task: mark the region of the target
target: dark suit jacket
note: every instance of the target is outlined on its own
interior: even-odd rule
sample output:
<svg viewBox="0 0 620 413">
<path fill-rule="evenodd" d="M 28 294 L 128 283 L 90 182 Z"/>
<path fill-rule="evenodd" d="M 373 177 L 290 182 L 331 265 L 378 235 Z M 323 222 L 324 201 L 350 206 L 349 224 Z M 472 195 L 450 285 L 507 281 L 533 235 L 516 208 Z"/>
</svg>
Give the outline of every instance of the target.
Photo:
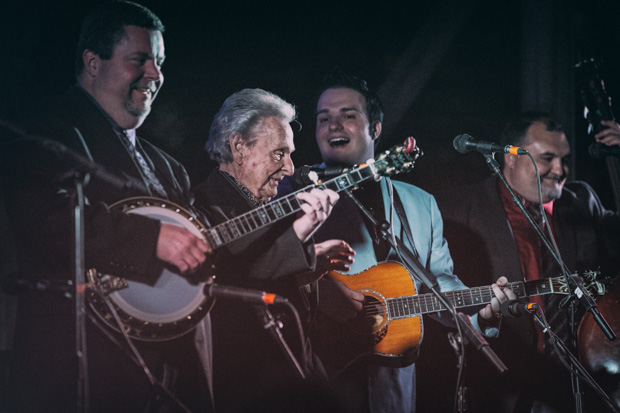
<svg viewBox="0 0 620 413">
<path fill-rule="evenodd" d="M 28 247 L 38 248 L 44 255 L 42 264 L 51 272 L 60 272 L 65 268 L 72 250 L 71 245 L 72 239 L 70 222 L 71 204 L 65 191 L 59 192 L 58 178 L 68 165 L 55 155 L 30 146 L 23 148 L 17 146 L 10 161 L 16 164 L 8 184 L 9 211 L 13 211 L 16 220 L 21 219 L 20 227 L 24 237 L 18 240 Z M 132 188 L 121 190 L 112 186 L 96 176 L 92 176 L 85 188 L 85 194 L 89 206 L 86 212 L 86 254 L 87 265 L 133 279 L 139 279 L 153 273 L 153 267 L 159 264 L 155 256 L 155 248 L 159 230 L 159 222 L 143 217 L 110 212 L 106 207 L 116 202 L 130 197 L 147 195 Z M 92 157 L 94 162 L 119 178 L 131 178 L 143 183 L 142 178 L 133 160 L 113 130 L 109 122 L 84 92 L 77 88 L 71 88 L 64 98 L 36 121 L 26 125 L 27 132 L 59 141 L 81 156 Z M 157 175 L 172 201 L 187 205 L 189 198 L 189 179 L 182 165 L 165 153 L 146 141 L 139 139 L 141 145 L 155 166 Z"/>
<path fill-rule="evenodd" d="M 73 278 L 73 244 L 71 187 L 63 177 L 71 164 L 64 157 L 41 149 L 42 145 L 23 145 L 15 144 L 10 154 L 4 153 L 3 158 L 13 166 L 4 177 L 7 208 L 16 240 L 20 277 L 27 282 L 48 281 L 54 286 Z M 42 293 L 30 292 L 20 295 L 16 336 L 15 391 L 18 411 L 45 410 L 72 411 L 75 407 L 75 375 L 73 303 L 52 292 Z M 139 281 L 147 281 L 157 274 L 163 263 L 156 258 L 156 246 L 160 223 L 152 218 L 109 210 L 108 205 L 132 196 L 148 195 L 131 188 L 123 190 L 113 186 L 96 176 L 91 176 L 90 182 L 86 185 L 85 236 L 86 267 Z M 62 99 L 32 122 L 22 123 L 27 132 L 58 141 L 76 153 L 93 159 L 100 166 L 122 178 L 142 179 L 139 170 L 102 112 L 81 89 L 71 88 Z M 150 396 L 151 388 L 141 368 L 135 365 L 98 330 L 87 322 L 92 410 L 104 410 L 113 406 L 129 410 L 143 409 Z M 189 180 L 182 165 L 159 149 L 143 140 L 138 141 L 154 166 L 158 177 L 172 201 L 187 205 Z M 170 344 L 138 344 L 148 364 L 160 378 L 164 363 L 177 367 L 182 361 L 172 359 L 166 349 Z M 179 352 L 187 354 L 193 366 L 200 366 L 193 341 L 193 333 L 175 341 Z M 199 373 L 193 379 L 200 383 Z"/>
<path fill-rule="evenodd" d="M 499 195 L 496 178 L 490 178 L 477 184 L 457 189 L 448 193 L 439 193 L 437 197 L 446 225 L 446 232 L 456 267 L 460 269 L 459 274 L 468 285 L 478 285 L 471 281 L 493 282 L 499 276 L 504 275 L 511 281 L 523 280 L 523 276 L 514 238 Z M 557 231 L 557 239 L 562 257 L 571 271 L 581 271 L 599 268 L 613 276 L 614 265 L 618 260 L 618 235 L 613 232 L 618 228 L 619 217 L 612 212 L 605 209 L 592 189 L 585 182 L 574 182 L 566 185 L 560 199 L 554 202 L 553 224 Z"/>
<path fill-rule="evenodd" d="M 243 411 L 255 408 L 252 403 L 268 403 L 272 405 L 289 397 L 283 387 L 299 391 L 295 370 L 287 361 L 276 339 L 265 330 L 261 311 L 248 304 L 230 301 L 223 299 L 218 299 L 211 313 L 213 322 L 215 395 L 216 409 L 223 411 Z M 313 270 L 315 265 L 314 242 L 301 243 L 292 228 L 293 216 L 276 222 L 244 236 L 216 250 L 215 259 L 216 282 L 277 293 L 291 300 L 303 317 L 308 314 L 309 304 L 308 297 L 298 286 L 296 274 Z M 219 170 L 214 170 L 206 181 L 194 188 L 196 196 L 196 206 L 204 210 L 213 224 L 218 224 L 256 208 L 236 185 L 225 178 Z M 283 334 L 299 361 L 302 350 L 312 364 L 306 372 L 312 374 L 317 367 L 308 346 L 301 350 L 295 320 L 288 316 L 283 319 Z M 280 309 L 276 307 L 273 311 L 277 314 Z M 278 401 L 272 398 L 277 394 Z"/>
<path fill-rule="evenodd" d="M 481 182 L 436 195 L 444 220 L 446 237 L 455 265 L 455 272 L 468 286 L 489 285 L 500 276 L 506 276 L 510 282 L 524 280 L 516 245 L 509 222 L 500 199 L 498 183 L 494 176 Z M 600 267 L 604 275 L 616 275 L 619 268 L 618 264 L 620 247 L 620 218 L 612 212 L 604 209 L 596 195 L 588 185 L 581 181 L 565 185 L 561 198 L 554 202 L 553 225 L 557 232 L 556 240 L 562 256 L 571 271 L 595 270 Z M 546 360 L 541 359 L 536 350 L 536 333 L 531 318 L 503 318 L 498 340 L 490 340 L 492 346 L 510 370 L 507 377 L 523 381 L 535 371 L 541 375 L 553 373 L 553 365 L 545 371 Z M 511 385 L 497 380 L 493 372 L 485 368 L 482 359 L 482 369 L 471 374 L 478 375 L 480 390 L 484 398 L 492 400 L 490 386 L 501 382 L 504 387 Z M 562 367 L 556 366 L 555 373 L 562 373 Z M 500 391 L 506 394 L 510 392 L 510 388 L 504 388 Z"/>
<path fill-rule="evenodd" d="M 313 242 L 302 243 L 297 237 L 292 228 L 293 216 L 266 226 L 252 233 L 246 235 L 218 250 L 216 256 L 216 261 L 221 264 L 216 271 L 222 283 L 235 284 L 247 287 L 256 287 L 269 288 L 274 280 L 294 274 L 314 269 L 315 261 Z M 194 188 L 196 199 L 195 205 L 207 213 L 211 222 L 215 225 L 247 212 L 255 208 L 242 191 L 225 179 L 219 170 L 213 170 L 207 180 Z"/>
</svg>

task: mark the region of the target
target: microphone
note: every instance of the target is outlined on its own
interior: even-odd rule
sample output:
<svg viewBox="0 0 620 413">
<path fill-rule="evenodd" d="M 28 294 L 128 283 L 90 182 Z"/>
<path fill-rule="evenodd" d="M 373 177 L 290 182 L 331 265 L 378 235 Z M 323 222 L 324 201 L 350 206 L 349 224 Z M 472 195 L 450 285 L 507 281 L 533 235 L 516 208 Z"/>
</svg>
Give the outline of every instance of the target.
<svg viewBox="0 0 620 413">
<path fill-rule="evenodd" d="M 600 142 L 596 142 L 591 144 L 588 149 L 588 152 L 591 157 L 596 159 L 603 158 L 609 156 L 613 156 L 620 157 L 620 146 L 608 146 Z"/>
<path fill-rule="evenodd" d="M 501 315 L 508 317 L 519 317 L 525 314 L 534 314 L 539 308 L 538 304 L 516 300 L 507 300 L 501 304 Z"/>
<path fill-rule="evenodd" d="M 494 152 L 509 153 L 515 155 L 522 155 L 527 154 L 527 151 L 521 148 L 509 145 L 504 146 L 489 142 L 475 140 L 473 137 L 467 134 L 462 134 L 455 137 L 453 141 L 453 145 L 456 150 L 461 153 L 466 153 L 472 151 L 477 151 L 484 154 L 489 154 Z"/>
<path fill-rule="evenodd" d="M 252 304 L 281 304 L 288 303 L 288 299 L 278 295 L 258 290 L 247 289 L 231 286 L 223 285 L 219 285 L 215 283 L 211 283 L 204 287 L 204 293 L 210 297 L 221 298 L 240 301 Z"/>
<path fill-rule="evenodd" d="M 339 166 L 323 168 L 305 165 L 295 170 L 294 176 L 295 181 L 298 185 L 307 186 L 315 183 L 315 180 L 322 180 L 327 179 L 341 175 L 350 169 L 349 167 L 337 167 Z"/>
</svg>

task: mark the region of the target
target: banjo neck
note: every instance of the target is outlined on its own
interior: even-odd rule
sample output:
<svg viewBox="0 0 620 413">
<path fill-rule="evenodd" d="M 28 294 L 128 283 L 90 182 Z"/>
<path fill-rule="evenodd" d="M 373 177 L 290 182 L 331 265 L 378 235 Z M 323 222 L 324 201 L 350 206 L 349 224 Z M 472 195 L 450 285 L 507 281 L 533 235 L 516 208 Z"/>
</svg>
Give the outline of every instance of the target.
<svg viewBox="0 0 620 413">
<path fill-rule="evenodd" d="M 407 149 L 402 146 L 396 146 L 380 155 L 375 161 L 350 170 L 346 169 L 339 176 L 319 184 L 309 186 L 281 198 L 205 230 L 204 235 L 212 248 L 216 249 L 223 246 L 272 223 L 290 216 L 298 212 L 301 208 L 301 203 L 297 197 L 299 193 L 307 191 L 313 188 L 328 189 L 338 192 L 351 188 L 356 188 L 360 183 L 378 176 L 389 176 L 397 173 L 411 170 L 420 153 L 419 148 Z"/>
</svg>

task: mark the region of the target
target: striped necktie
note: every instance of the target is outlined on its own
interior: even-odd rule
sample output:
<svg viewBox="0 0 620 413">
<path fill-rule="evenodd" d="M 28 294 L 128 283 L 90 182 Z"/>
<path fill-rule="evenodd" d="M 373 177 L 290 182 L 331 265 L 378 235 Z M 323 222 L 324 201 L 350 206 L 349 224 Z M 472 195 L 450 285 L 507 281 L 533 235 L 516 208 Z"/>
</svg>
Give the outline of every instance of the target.
<svg viewBox="0 0 620 413">
<path fill-rule="evenodd" d="M 156 176 L 154 170 L 150 167 L 142 153 L 138 149 L 132 142 L 127 131 L 122 129 L 120 135 L 133 158 L 139 166 L 143 176 L 149 188 L 153 194 L 165 199 L 167 199 L 168 195 L 163 186 Z"/>
</svg>

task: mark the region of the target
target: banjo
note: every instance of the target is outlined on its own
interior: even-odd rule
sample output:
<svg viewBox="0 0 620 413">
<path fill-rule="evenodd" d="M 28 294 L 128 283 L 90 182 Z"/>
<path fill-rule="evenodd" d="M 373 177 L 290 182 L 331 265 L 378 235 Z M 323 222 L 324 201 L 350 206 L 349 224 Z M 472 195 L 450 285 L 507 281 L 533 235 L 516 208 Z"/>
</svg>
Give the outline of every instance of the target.
<svg viewBox="0 0 620 413">
<path fill-rule="evenodd" d="M 165 267 L 155 279 L 154 284 L 147 284 L 99 272 L 91 268 L 87 273 L 88 284 L 87 301 L 90 308 L 105 324 L 115 330 L 120 331 L 114 312 L 119 317 L 125 332 L 134 339 L 145 341 L 165 341 L 184 335 L 193 329 L 212 308 L 215 300 L 205 294 L 204 287 L 212 282 L 212 278 L 203 282 L 193 281 L 176 272 L 174 268 Z M 123 200 L 110 206 L 110 210 L 146 216 L 167 223 L 184 227 L 196 236 L 204 239 L 215 250 L 259 229 L 296 213 L 301 209 L 301 203 L 295 195 L 313 188 L 330 189 L 338 192 L 349 188 L 355 189 L 360 182 L 412 170 L 415 162 L 421 153 L 413 138 L 408 138 L 403 145 L 395 146 L 364 165 L 343 170 L 343 174 L 324 182 L 319 181 L 312 185 L 212 227 L 207 227 L 189 210 L 172 202 L 153 197 L 136 197 Z"/>
</svg>

